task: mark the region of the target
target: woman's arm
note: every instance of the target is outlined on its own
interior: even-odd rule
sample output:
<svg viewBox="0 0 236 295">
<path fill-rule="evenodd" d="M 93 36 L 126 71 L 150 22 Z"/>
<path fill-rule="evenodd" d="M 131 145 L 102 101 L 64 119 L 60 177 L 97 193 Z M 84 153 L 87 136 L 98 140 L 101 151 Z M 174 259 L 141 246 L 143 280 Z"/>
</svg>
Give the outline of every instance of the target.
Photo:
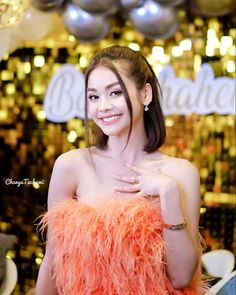
<svg viewBox="0 0 236 295">
<path fill-rule="evenodd" d="M 161 196 L 161 204 L 163 221 L 168 224 L 179 224 L 186 222 L 188 226 L 184 229 L 175 231 L 163 228 L 163 237 L 165 242 L 165 246 L 167 266 L 167 271 L 173 285 L 176 289 L 185 287 L 190 283 L 198 265 L 199 265 L 199 254 L 198 229 L 200 206 L 199 176 L 197 169 L 187 161 L 181 160 L 180 164 L 172 170 L 173 175 L 175 175 L 175 181 L 170 182 L 170 184 L 163 192 Z"/>
<path fill-rule="evenodd" d="M 72 151 L 61 155 L 55 162 L 50 181 L 48 195 L 48 211 L 58 202 L 62 200 L 66 197 L 74 197 L 76 189 L 77 183 L 77 175 L 74 163 L 75 163 L 75 159 L 73 159 Z M 51 257 L 49 242 L 48 244 L 46 253 L 41 264 L 38 276 L 35 295 L 58 295 L 54 281 L 50 274 L 49 267 L 52 265 L 50 255 Z M 48 236 L 48 240 L 50 240 L 50 225 L 49 223 Z"/>
<path fill-rule="evenodd" d="M 41 294 L 50 295 L 58 295 L 57 289 L 56 288 L 55 283 L 53 279 L 50 274 L 49 265 L 51 264 L 47 252 L 46 253 L 40 266 L 39 274 L 38 275 L 35 293 L 35 295 L 43 295 Z"/>
<path fill-rule="evenodd" d="M 200 205 L 199 176 L 196 168 L 189 162 L 185 160 L 171 158 L 165 166 L 156 167 L 155 169 L 146 170 L 130 165 L 126 165 L 139 175 L 137 176 L 127 176 L 123 175 L 115 176 L 116 179 L 129 184 L 121 187 L 116 187 L 114 191 L 125 193 L 135 194 L 138 196 L 151 196 L 160 197 L 162 216 L 164 223 L 173 225 L 178 224 L 187 223 L 187 227 L 181 230 L 174 231 L 169 229 L 163 229 L 163 236 L 165 244 L 166 259 L 167 265 L 167 272 L 175 289 L 186 287 L 190 283 L 199 264 L 198 228 Z"/>
</svg>

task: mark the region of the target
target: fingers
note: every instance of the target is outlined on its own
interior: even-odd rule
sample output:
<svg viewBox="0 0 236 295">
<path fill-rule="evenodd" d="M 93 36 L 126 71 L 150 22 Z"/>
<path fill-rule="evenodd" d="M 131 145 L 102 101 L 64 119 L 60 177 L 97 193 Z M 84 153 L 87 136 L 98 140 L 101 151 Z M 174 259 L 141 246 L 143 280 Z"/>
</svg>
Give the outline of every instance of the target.
<svg viewBox="0 0 236 295">
<path fill-rule="evenodd" d="M 126 186 L 122 187 L 116 187 L 113 189 L 117 192 L 128 193 L 136 193 L 140 191 L 138 187 L 134 185 L 131 187 L 124 187 Z"/>
<path fill-rule="evenodd" d="M 137 176 L 127 176 L 118 175 L 114 176 L 115 179 L 129 184 L 132 184 L 132 186 L 115 187 L 114 189 L 116 192 L 127 193 L 136 193 L 140 191 L 139 184 L 139 177 Z"/>
<path fill-rule="evenodd" d="M 132 170 L 140 174 L 142 174 L 146 171 L 138 167 L 131 165 L 128 163 L 125 165 Z"/>
<path fill-rule="evenodd" d="M 126 176 L 116 175 L 113 177 L 117 180 L 131 184 L 135 184 L 139 183 L 139 177 L 137 176 Z"/>
</svg>

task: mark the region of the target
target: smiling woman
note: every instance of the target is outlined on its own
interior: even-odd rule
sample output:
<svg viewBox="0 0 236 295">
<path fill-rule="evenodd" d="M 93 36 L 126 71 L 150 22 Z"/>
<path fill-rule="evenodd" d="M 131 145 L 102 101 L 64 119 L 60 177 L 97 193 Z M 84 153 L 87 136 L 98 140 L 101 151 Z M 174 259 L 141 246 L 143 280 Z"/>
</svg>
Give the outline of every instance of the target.
<svg viewBox="0 0 236 295">
<path fill-rule="evenodd" d="M 36 295 L 47 294 L 70 294 L 81 295 L 86 294 L 113 295 L 117 294 L 128 295 L 160 295 L 164 294 L 189 295 L 203 294 L 205 290 L 200 278 L 200 246 L 198 230 L 200 200 L 199 193 L 199 177 L 197 169 L 186 160 L 169 157 L 158 150 L 165 142 L 165 126 L 159 100 L 159 88 L 155 74 L 143 55 L 126 47 L 112 46 L 104 49 L 96 55 L 86 73 L 85 84 L 85 121 L 89 135 L 88 116 L 92 119 L 101 133 L 88 148 L 72 150 L 63 154 L 56 160 L 50 182 L 48 197 L 48 212 L 42 217 L 41 229 L 48 227 L 48 238 L 45 257 L 41 266 L 36 288 Z"/>
<path fill-rule="evenodd" d="M 88 88 L 87 93 L 87 98 L 88 112 L 90 116 L 93 120 L 103 131 L 108 137 L 110 133 L 108 129 L 104 126 L 111 126 L 116 127 L 116 132 L 117 134 L 119 125 L 113 125 L 119 122 L 123 119 L 126 112 L 128 112 L 127 106 L 123 95 L 122 90 L 117 80 L 115 75 L 108 68 L 102 67 L 97 69 L 91 73 L 90 82 L 96 88 Z M 97 76 L 102 78 L 98 79 L 97 80 Z M 114 79 L 114 82 L 109 82 Z"/>
<path fill-rule="evenodd" d="M 119 100 L 124 104 L 126 101 L 126 116 L 128 111 L 129 119 L 129 129 L 128 138 L 130 137 L 133 124 L 135 120 L 144 121 L 140 124 L 141 128 L 145 128 L 145 132 L 148 139 L 147 146 L 144 147 L 147 152 L 153 151 L 160 147 L 164 142 L 165 138 L 165 128 L 163 116 L 160 105 L 159 96 L 159 85 L 153 70 L 147 62 L 144 56 L 126 47 L 113 46 L 106 50 L 100 52 L 94 59 L 91 65 L 86 72 L 85 87 L 89 93 L 89 79 L 91 84 L 94 83 L 100 86 L 104 85 L 105 82 L 112 85 L 111 78 L 118 86 L 119 94 L 123 99 Z M 103 147 L 105 146 L 108 139 L 108 135 L 104 134 L 98 138 L 98 146 Z M 85 120 L 87 123 L 88 104 L 86 99 L 85 110 Z M 103 81 L 104 79 L 102 68 L 107 74 L 107 81 Z M 98 75 L 94 74 L 94 70 L 99 71 Z M 148 114 L 142 112 L 144 110 L 149 111 Z M 135 118 L 132 117 L 136 114 Z"/>
</svg>

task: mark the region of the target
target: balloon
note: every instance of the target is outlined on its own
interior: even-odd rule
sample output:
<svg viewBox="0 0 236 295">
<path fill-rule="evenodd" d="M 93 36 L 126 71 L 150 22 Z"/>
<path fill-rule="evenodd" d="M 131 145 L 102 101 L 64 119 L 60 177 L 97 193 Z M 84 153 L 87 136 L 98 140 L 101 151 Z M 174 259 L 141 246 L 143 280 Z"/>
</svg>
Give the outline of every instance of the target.
<svg viewBox="0 0 236 295">
<path fill-rule="evenodd" d="M 63 15 L 64 22 L 67 29 L 75 36 L 81 41 L 90 42 L 95 42 L 105 37 L 109 33 L 110 26 L 107 20 L 104 16 L 100 15 L 94 15 L 87 12 L 83 10 L 79 7 L 73 4 L 68 4 Z"/>
<path fill-rule="evenodd" d="M 33 7 L 32 7 L 26 12 L 25 16 L 22 21 L 16 29 L 16 34 L 24 40 L 38 40 L 42 38 L 48 34 L 51 31 L 53 24 L 54 15 L 47 13 L 42 12 L 38 10 Z"/>
<path fill-rule="evenodd" d="M 124 9 L 130 9 L 137 6 L 142 4 L 142 0 L 121 0 L 121 4 Z"/>
<path fill-rule="evenodd" d="M 236 4 L 235 0 L 222 0 L 218 1 L 212 0 L 189 0 L 190 4 L 190 6 L 194 12 L 202 14 L 206 16 L 221 16 L 229 14 L 233 12 L 234 12 L 235 8 L 236 8 Z"/>
<path fill-rule="evenodd" d="M 58 10 L 62 5 L 64 1 L 65 0 L 32 0 L 32 5 L 36 7 L 38 9 L 42 11 L 51 11 Z"/>
<path fill-rule="evenodd" d="M 181 4 L 186 1 L 184 0 L 154 0 L 157 2 L 163 5 L 174 6 L 176 6 Z"/>
<path fill-rule="evenodd" d="M 148 38 L 153 39 L 164 39 L 168 38 L 174 34 L 178 28 L 179 24 L 177 20 L 177 15 L 176 10 L 172 7 L 163 6 L 159 4 L 152 0 L 146 0 L 143 5 L 143 6 L 131 9 L 129 13 L 129 17 L 134 27 L 141 33 Z"/>
<path fill-rule="evenodd" d="M 84 10 L 91 13 L 104 13 L 109 11 L 114 7 L 117 2 L 116 0 L 72 0 L 73 3 L 77 5 Z"/>
<path fill-rule="evenodd" d="M 16 29 L 15 28 L 11 28 L 11 39 L 8 45 L 8 52 L 9 54 L 13 52 L 19 48 L 23 46 L 24 42 L 16 33 Z"/>
<path fill-rule="evenodd" d="M 1 39 L 0 48 L 0 61 L 1 61 L 5 54 L 8 53 L 8 48 L 11 38 L 11 33 L 10 29 L 5 28 L 0 30 L 0 41 Z"/>
<path fill-rule="evenodd" d="M 187 4 L 189 11 L 193 13 L 194 14 L 199 15 L 203 15 L 202 13 L 197 6 L 194 0 L 187 0 Z"/>
<path fill-rule="evenodd" d="M 23 42 L 14 34 L 14 28 L 5 28 L 0 30 L 0 41 L 1 39 L 0 48 L 0 62 L 6 53 L 10 54 L 21 46 Z"/>
</svg>

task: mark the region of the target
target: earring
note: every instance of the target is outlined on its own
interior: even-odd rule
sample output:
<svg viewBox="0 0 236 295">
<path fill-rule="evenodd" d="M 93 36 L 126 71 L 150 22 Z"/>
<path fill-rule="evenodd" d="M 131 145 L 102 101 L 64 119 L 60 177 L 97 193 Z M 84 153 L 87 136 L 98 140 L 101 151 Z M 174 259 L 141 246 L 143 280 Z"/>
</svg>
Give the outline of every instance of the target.
<svg viewBox="0 0 236 295">
<path fill-rule="evenodd" d="M 148 105 L 145 105 L 144 110 L 144 111 L 148 111 L 149 110 Z"/>
</svg>

